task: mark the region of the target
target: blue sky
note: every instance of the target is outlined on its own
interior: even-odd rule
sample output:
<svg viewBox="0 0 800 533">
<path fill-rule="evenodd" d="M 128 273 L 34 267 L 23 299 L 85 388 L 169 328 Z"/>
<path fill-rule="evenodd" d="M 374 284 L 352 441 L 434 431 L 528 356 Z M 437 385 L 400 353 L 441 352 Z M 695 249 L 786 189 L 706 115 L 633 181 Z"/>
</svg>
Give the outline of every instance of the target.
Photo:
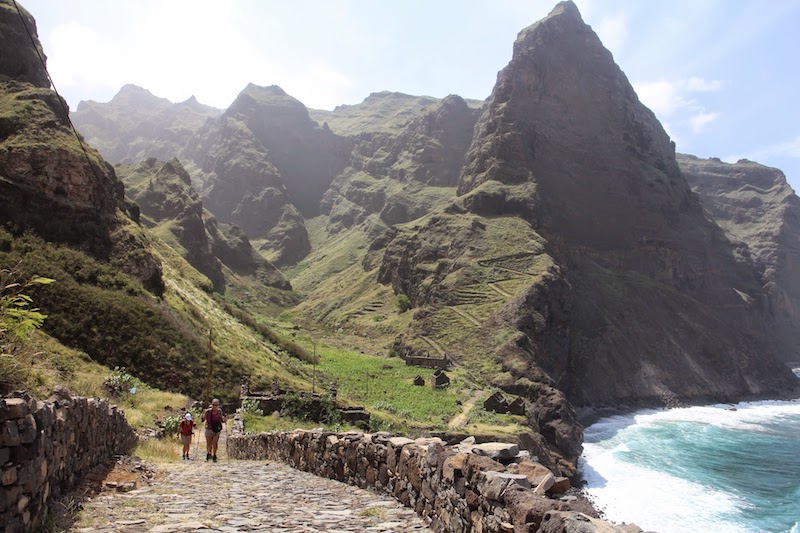
<svg viewBox="0 0 800 533">
<path fill-rule="evenodd" d="M 359 102 L 371 92 L 385 90 L 442 97 L 452 93 L 471 98 L 485 99 L 491 91 L 498 71 L 508 63 L 517 32 L 547 14 L 556 2 L 535 0 L 404 1 L 328 0 L 311 1 L 207 0 L 21 0 L 35 17 L 56 86 L 74 109 L 79 100 L 107 101 L 126 83 L 134 83 L 175 102 L 195 95 L 203 103 L 225 108 L 248 82 L 264 85 L 277 84 L 310 107 L 326 108 Z M 681 152 L 731 161 L 744 157 L 783 169 L 796 190 L 800 184 L 800 17 L 800 0 L 577 0 L 576 4 L 631 80 L 641 100 L 655 112 Z"/>
</svg>

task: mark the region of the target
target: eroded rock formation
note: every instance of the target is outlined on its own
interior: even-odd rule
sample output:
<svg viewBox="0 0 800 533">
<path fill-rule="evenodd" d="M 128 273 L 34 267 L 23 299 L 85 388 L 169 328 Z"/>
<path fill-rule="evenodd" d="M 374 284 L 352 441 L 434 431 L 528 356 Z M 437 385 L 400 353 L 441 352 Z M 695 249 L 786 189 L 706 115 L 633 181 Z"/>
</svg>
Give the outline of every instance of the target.
<svg viewBox="0 0 800 533">
<path fill-rule="evenodd" d="M 800 263 L 797 259 L 797 253 L 800 249 L 800 201 L 780 170 L 745 160 L 732 164 L 724 163 L 717 159 L 702 159 L 688 155 L 678 154 L 678 162 L 687 181 L 700 196 L 703 206 L 723 230 L 738 252 L 751 258 L 755 263 L 765 297 L 761 301 L 765 315 L 774 320 L 775 336 L 779 349 L 777 355 L 787 362 L 800 361 L 800 290 Z"/>
</svg>

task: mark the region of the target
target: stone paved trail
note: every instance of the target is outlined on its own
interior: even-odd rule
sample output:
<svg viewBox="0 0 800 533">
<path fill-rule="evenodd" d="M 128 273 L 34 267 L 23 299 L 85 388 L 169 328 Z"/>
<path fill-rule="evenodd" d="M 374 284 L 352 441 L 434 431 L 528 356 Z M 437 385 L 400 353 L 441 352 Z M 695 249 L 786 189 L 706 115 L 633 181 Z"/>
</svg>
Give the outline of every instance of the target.
<svg viewBox="0 0 800 533">
<path fill-rule="evenodd" d="M 431 531 L 414 512 L 388 497 L 293 469 L 281 463 L 261 461 L 229 461 L 224 459 L 215 464 L 202 461 L 174 462 L 159 465 L 160 476 L 154 485 L 125 493 L 103 493 L 86 504 L 71 531 L 94 532 L 137 532 L 210 531 L 233 532 L 241 531 L 286 532 L 390 532 Z"/>
</svg>

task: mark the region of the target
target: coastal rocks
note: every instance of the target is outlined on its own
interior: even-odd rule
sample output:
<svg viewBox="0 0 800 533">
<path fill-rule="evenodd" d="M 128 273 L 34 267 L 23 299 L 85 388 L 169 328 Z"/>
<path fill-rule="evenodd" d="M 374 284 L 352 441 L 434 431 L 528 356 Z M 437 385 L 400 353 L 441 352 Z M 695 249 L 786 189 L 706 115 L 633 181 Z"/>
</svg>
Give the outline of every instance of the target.
<svg viewBox="0 0 800 533">
<path fill-rule="evenodd" d="M 543 466 L 522 460 L 526 473 L 521 473 L 486 456 L 470 451 L 476 448 L 509 455 L 516 450 L 518 460 L 523 455 L 516 446 L 500 443 L 477 445 L 468 440 L 456 447 L 446 447 L 439 438 L 411 439 L 384 434 L 334 433 L 319 430 L 318 431 L 275 432 L 228 437 L 228 452 L 232 458 L 280 460 L 295 468 L 364 488 L 369 487 L 381 493 L 390 494 L 430 522 L 433 531 L 535 531 L 549 510 L 576 511 L 585 509 L 584 504 L 571 504 L 548 498 L 543 487 L 538 494 L 532 487 L 528 473 L 534 471 L 544 473 L 544 478 L 538 485 L 554 490 L 556 477 Z"/>
<path fill-rule="evenodd" d="M 579 512 L 559 511 L 549 511 L 544 516 L 540 529 L 536 530 L 540 533 L 642 533 L 642 529 L 635 525 L 612 525 L 599 519 L 591 517 Z"/>
</svg>

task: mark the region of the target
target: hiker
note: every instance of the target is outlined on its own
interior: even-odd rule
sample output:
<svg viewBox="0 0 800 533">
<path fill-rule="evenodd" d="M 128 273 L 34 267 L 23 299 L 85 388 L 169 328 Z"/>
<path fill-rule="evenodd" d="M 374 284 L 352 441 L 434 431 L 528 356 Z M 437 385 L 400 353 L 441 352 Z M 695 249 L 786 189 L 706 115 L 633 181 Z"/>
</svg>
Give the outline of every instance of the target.
<svg viewBox="0 0 800 533">
<path fill-rule="evenodd" d="M 190 458 L 189 454 L 192 440 L 193 430 L 196 425 L 190 413 L 186 413 L 179 425 L 179 433 L 183 446 L 183 451 L 182 460 L 189 460 Z"/>
<path fill-rule="evenodd" d="M 207 444 L 207 454 L 206 461 L 212 460 L 213 462 L 217 462 L 217 451 L 220 434 L 224 423 L 228 420 L 220 408 L 220 403 L 219 399 L 214 399 L 210 408 L 203 413 L 201 420 L 205 422 L 205 433 Z"/>
</svg>

